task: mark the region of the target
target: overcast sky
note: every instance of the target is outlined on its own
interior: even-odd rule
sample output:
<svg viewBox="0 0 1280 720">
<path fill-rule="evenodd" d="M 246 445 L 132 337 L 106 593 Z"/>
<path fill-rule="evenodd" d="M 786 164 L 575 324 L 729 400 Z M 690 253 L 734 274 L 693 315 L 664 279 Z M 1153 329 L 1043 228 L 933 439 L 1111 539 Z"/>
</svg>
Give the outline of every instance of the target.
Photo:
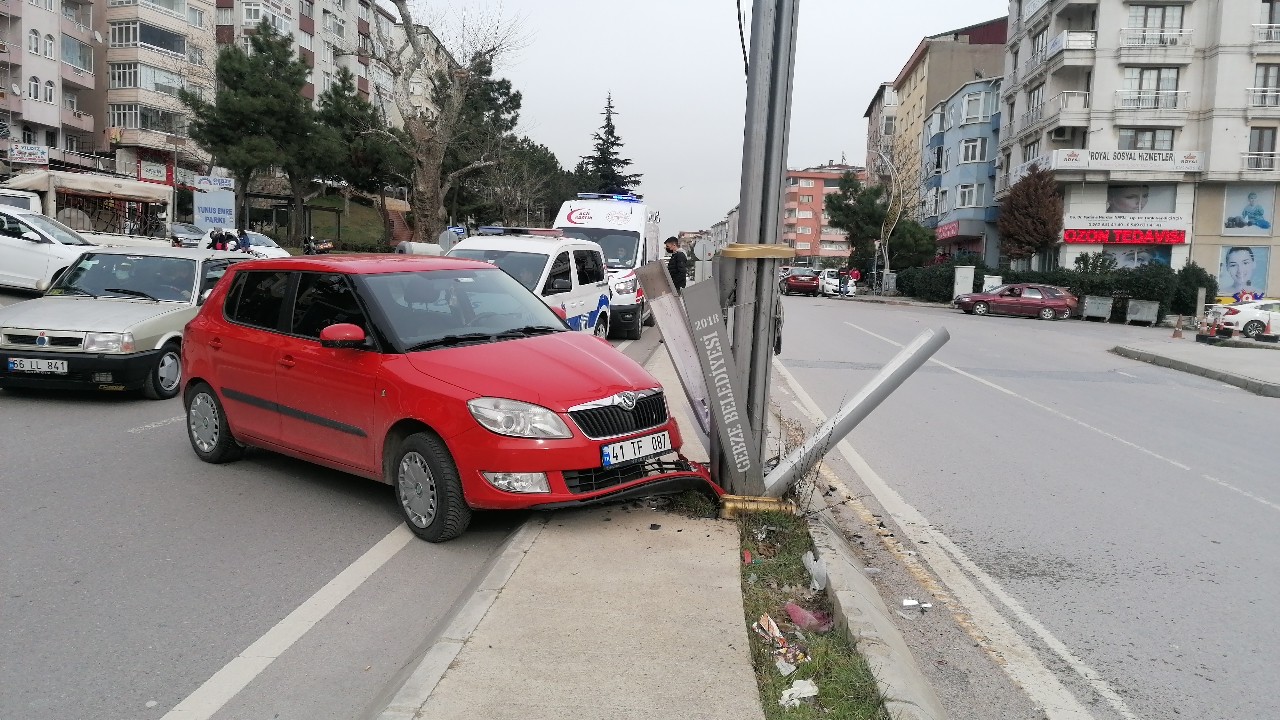
<svg viewBox="0 0 1280 720">
<path fill-rule="evenodd" d="M 567 169 L 592 148 L 590 134 L 599 127 L 606 94 L 611 91 L 619 114 L 615 121 L 634 170 L 644 174 L 641 192 L 662 214 L 662 234 L 709 228 L 738 203 L 745 95 L 745 79 L 733 0 L 637 0 L 631 3 L 596 0 L 502 0 L 501 12 L 519 19 L 527 39 L 526 46 L 499 69 L 523 93 L 522 132 L 553 150 Z M 788 165 L 793 168 L 822 164 L 845 156 L 850 163 L 863 164 L 865 154 L 865 110 L 879 83 L 894 78 L 922 37 L 1000 17 L 1008 12 L 1005 0 L 894 0 L 801 0 Z M 453 8 L 483 6 L 485 0 L 452 0 Z M 749 14 L 752 0 L 741 0 Z"/>
</svg>

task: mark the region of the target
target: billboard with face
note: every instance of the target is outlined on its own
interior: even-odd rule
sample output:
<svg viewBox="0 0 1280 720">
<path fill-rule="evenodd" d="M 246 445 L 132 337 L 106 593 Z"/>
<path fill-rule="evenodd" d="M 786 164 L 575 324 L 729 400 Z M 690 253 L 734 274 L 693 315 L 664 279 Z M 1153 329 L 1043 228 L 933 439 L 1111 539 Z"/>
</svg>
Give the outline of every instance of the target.
<svg viewBox="0 0 1280 720">
<path fill-rule="evenodd" d="M 1271 229 L 1274 218 L 1275 189 L 1273 185 L 1233 184 L 1227 186 L 1225 194 L 1222 235 L 1227 236 L 1241 236 L 1270 237 L 1272 233 Z"/>
<path fill-rule="evenodd" d="M 1222 246 L 1218 282 L 1218 296 L 1232 298 L 1238 301 L 1260 298 L 1266 296 L 1270 246 Z"/>
</svg>

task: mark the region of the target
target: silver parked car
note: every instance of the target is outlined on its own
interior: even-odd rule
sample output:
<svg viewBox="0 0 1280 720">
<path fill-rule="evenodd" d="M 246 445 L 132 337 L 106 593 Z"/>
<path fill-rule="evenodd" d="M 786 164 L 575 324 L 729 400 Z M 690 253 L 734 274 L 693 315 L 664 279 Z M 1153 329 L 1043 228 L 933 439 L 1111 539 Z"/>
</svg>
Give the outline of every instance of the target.
<svg viewBox="0 0 1280 720">
<path fill-rule="evenodd" d="M 180 347 L 185 326 L 196 314 L 199 305 L 232 263 L 251 259 L 242 253 L 193 249 L 132 247 L 128 248 L 94 248 L 79 257 L 44 296 L 0 309 L 0 388 L 96 389 L 117 391 L 142 390 L 149 399 L 174 398 L 181 388 L 182 371 Z"/>
</svg>

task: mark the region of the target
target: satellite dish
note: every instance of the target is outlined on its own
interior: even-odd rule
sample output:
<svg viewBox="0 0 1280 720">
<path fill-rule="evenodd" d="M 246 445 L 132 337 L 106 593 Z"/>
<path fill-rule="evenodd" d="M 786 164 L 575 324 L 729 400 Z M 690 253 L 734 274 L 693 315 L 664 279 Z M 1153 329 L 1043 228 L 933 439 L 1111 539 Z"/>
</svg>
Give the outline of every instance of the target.
<svg viewBox="0 0 1280 720">
<path fill-rule="evenodd" d="M 11 87 L 12 92 L 16 95 L 21 95 L 21 87 L 17 84 L 13 84 Z"/>
<path fill-rule="evenodd" d="M 94 31 L 93 36 L 97 43 L 103 43 L 103 37 L 99 31 Z"/>
</svg>

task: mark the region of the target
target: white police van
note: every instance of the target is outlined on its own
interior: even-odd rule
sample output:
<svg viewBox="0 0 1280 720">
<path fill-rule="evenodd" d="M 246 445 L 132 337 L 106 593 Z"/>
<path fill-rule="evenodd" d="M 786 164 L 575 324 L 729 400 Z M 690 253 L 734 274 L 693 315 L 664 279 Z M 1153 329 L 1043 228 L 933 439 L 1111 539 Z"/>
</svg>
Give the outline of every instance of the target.
<svg viewBox="0 0 1280 720">
<path fill-rule="evenodd" d="M 567 236 L 559 230 L 542 228 L 481 227 L 476 235 L 461 240 L 448 251 L 447 256 L 487 262 L 501 268 L 563 315 L 570 328 L 604 337 L 608 334 L 612 319 L 611 296 L 603 252 L 597 243 Z"/>
<path fill-rule="evenodd" d="M 608 269 L 610 286 L 613 292 L 612 305 L 613 331 L 616 336 L 628 339 L 639 339 L 642 325 L 652 325 L 653 318 L 635 273 L 637 268 L 660 259 L 662 247 L 659 235 L 659 213 L 646 205 L 640 196 L 628 194 L 579 193 L 576 199 L 564 202 L 553 226 L 564 232 L 565 236 L 592 241 L 602 248 Z"/>
</svg>

